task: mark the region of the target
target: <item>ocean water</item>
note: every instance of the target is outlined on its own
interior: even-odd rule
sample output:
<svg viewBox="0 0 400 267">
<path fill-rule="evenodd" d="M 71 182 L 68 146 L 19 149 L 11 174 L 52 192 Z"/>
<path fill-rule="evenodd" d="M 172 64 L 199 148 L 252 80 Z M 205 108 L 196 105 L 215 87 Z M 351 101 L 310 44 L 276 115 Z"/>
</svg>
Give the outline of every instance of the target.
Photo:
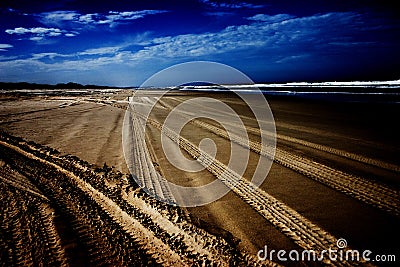
<svg viewBox="0 0 400 267">
<path fill-rule="evenodd" d="M 186 88 L 181 88 L 180 91 L 206 92 L 221 93 L 237 92 L 243 94 L 252 94 L 262 92 L 265 96 L 280 97 L 285 97 L 293 99 L 299 99 L 318 100 L 332 102 L 354 102 L 377 103 L 383 103 L 400 104 L 400 87 L 383 87 L 379 86 L 375 87 L 374 86 L 364 87 L 310 87 L 305 86 L 297 87 L 258 87 L 259 90 L 255 90 L 254 86 L 247 87 L 243 86 L 231 88 L 228 86 L 219 86 L 217 87 L 207 86 L 194 87 Z"/>
<path fill-rule="evenodd" d="M 380 92 L 341 92 L 336 91 L 314 92 L 285 91 L 278 91 L 262 90 L 263 94 L 267 96 L 269 95 L 274 96 L 278 96 L 313 100 L 318 100 L 332 102 L 352 102 L 375 103 L 381 103 L 400 104 L 400 93 Z"/>
</svg>

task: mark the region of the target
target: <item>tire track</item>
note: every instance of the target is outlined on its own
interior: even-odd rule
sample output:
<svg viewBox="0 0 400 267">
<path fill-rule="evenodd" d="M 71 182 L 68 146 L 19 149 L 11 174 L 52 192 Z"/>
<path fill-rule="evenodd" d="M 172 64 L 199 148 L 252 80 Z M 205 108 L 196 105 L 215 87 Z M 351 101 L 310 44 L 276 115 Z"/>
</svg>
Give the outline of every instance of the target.
<svg viewBox="0 0 400 267">
<path fill-rule="evenodd" d="M 199 162 L 225 184 L 241 198 L 260 214 L 279 229 L 294 242 L 304 249 L 313 250 L 320 255 L 322 251 L 336 246 L 337 239 L 333 236 L 310 221 L 302 216 L 294 210 L 245 179 L 219 161 L 215 159 L 200 149 L 192 143 L 157 121 L 147 118 L 147 122 L 158 129 L 177 144 Z M 332 263 L 326 257 L 324 264 L 343 266 L 347 266 L 348 262 L 338 262 Z"/>
<path fill-rule="evenodd" d="M 197 120 L 192 120 L 193 123 L 217 135 L 234 142 L 259 154 L 267 157 L 282 165 L 298 172 L 319 182 L 373 206 L 386 211 L 400 217 L 400 205 L 399 201 L 400 197 L 399 192 L 387 186 L 375 183 L 361 177 L 355 176 L 303 157 L 298 156 L 279 148 L 274 148 L 252 140 L 248 140 L 232 133 L 228 134 L 220 128 L 205 122 Z"/>
<path fill-rule="evenodd" d="M 278 139 L 301 145 L 312 148 L 332 154 L 370 165 L 384 169 L 390 170 L 391 171 L 400 172 L 400 166 L 379 160 L 363 156 L 355 153 L 349 152 L 331 147 L 307 141 L 292 137 L 276 133 L 276 136 Z M 246 127 L 247 130 L 255 134 L 260 134 L 260 130 L 256 128 L 250 127 Z M 271 136 L 271 134 L 261 130 L 261 134 L 268 136 Z"/>
<path fill-rule="evenodd" d="M 400 172 L 400 166 L 390 163 L 368 157 L 363 156 L 358 154 L 327 146 L 288 136 L 276 133 L 276 138 L 293 143 L 299 144 L 308 147 L 346 158 L 366 164 L 396 172 Z M 302 126 L 298 126 L 290 124 L 279 122 L 275 122 L 277 126 L 288 129 L 294 129 L 298 131 L 304 132 L 316 135 L 327 134 L 331 135 L 333 133 L 322 133 L 312 129 Z M 256 134 L 257 135 L 261 134 L 267 136 L 274 136 L 274 134 L 264 131 L 254 127 L 246 126 L 246 130 L 250 133 Z M 168 104 L 164 101 L 160 101 L 162 105 L 170 110 L 172 110 L 174 107 Z M 255 120 L 247 116 L 239 115 L 239 117 L 249 120 Z M 227 122 L 224 123 L 237 127 L 238 125 Z M 373 144 L 380 147 L 382 144 Z M 215 111 L 218 111 L 210 107 L 209 107 Z M 337 137 L 343 138 L 343 136 L 339 136 Z"/>
<path fill-rule="evenodd" d="M 203 121 L 198 120 L 191 120 L 191 123 L 203 128 L 217 135 L 251 150 L 258 154 L 269 158 L 280 164 L 334 189 L 344 193 L 363 202 L 398 216 L 400 216 L 400 195 L 398 191 L 387 186 L 375 183 L 364 178 L 349 174 L 317 162 L 307 158 L 298 156 L 282 149 L 271 147 L 267 145 L 263 145 L 259 142 L 243 138 L 233 133 L 228 134 L 224 129 Z M 305 144 L 314 146 L 314 144 L 309 144 L 300 140 L 293 140 Z M 259 130 L 253 128 L 253 132 L 260 134 Z M 172 108 L 163 103 L 170 110 Z M 182 112 L 181 116 L 185 116 Z M 323 145 L 321 148 L 324 149 Z"/>
<path fill-rule="evenodd" d="M 139 251 L 143 251 L 153 259 L 157 264 L 168 266 L 279 266 L 271 261 L 259 261 L 252 256 L 244 254 L 229 254 L 232 249 L 224 240 L 217 238 L 179 218 L 174 219 L 168 218 L 165 209 L 150 204 L 133 191 L 126 192 L 121 189 L 117 194 L 109 187 L 101 185 L 95 177 L 99 178 L 96 173 L 81 161 L 74 158 L 48 154 L 31 144 L 10 142 L 0 140 L 0 148 L 4 147 L 6 152 L 19 161 L 27 162 L 35 162 L 44 168 L 50 173 L 58 173 L 59 177 L 58 181 L 64 181 L 63 187 L 68 187 L 70 193 L 66 194 L 65 198 L 73 200 L 78 196 L 85 201 L 77 205 L 68 206 L 59 194 L 65 191 L 61 186 L 46 179 L 37 178 L 39 183 L 45 183 L 46 190 L 56 202 L 74 217 L 74 226 L 89 247 L 93 262 L 98 265 L 104 264 L 105 261 L 114 261 L 113 255 L 107 254 L 114 249 L 108 239 L 102 242 L 100 225 L 104 226 L 103 222 L 112 222 L 112 228 L 106 231 L 111 232 L 118 228 L 133 240 Z M 97 224 L 89 223 L 92 219 L 100 220 Z M 105 253 L 92 249 L 99 248 L 104 248 Z M 100 234 L 100 240 L 93 238 Z M 27 172 L 31 171 L 28 163 Z M 84 213 L 87 208 L 90 214 Z M 55 192 L 53 196 L 51 192 Z"/>
<path fill-rule="evenodd" d="M 18 173 L 17 173 L 6 167 L 0 167 L 0 180 L 18 189 L 28 193 L 34 196 L 46 201 L 50 200 L 35 186 L 25 177 Z"/>
<path fill-rule="evenodd" d="M 0 140 L 0 145 L 7 147 L 28 158 L 39 162 L 51 168 L 53 168 L 65 175 L 71 180 L 71 183 L 92 198 L 106 214 L 126 232 L 134 238 L 142 247 L 146 251 L 159 262 L 169 266 L 188 266 L 182 258 L 168 246 L 154 235 L 151 231 L 146 228 L 138 221 L 134 218 L 130 216 L 124 211 L 112 200 L 86 182 L 82 180 L 73 173 L 63 168 L 56 164 L 43 159 L 23 150 L 20 148 Z"/>
<path fill-rule="evenodd" d="M 61 240 L 59 235 L 55 228 L 53 210 L 50 205 L 48 200 L 42 199 L 20 188 L 10 186 L 0 183 L 0 189 L 2 193 L 0 199 L 2 204 L 6 204 L 0 212 L 0 217 L 1 221 L 0 230 L 2 234 L 0 237 L 0 249 L 2 252 L 2 263 L 5 267 L 10 264 L 20 266 L 68 266 L 67 257 L 64 249 L 61 244 Z"/>
<path fill-rule="evenodd" d="M 177 203 L 165 180 L 157 171 L 154 166 L 149 152 L 147 149 L 146 139 L 143 129 L 144 125 L 137 117 L 133 115 L 127 118 L 129 133 L 126 135 L 131 137 L 131 146 L 124 145 L 124 147 L 134 148 L 126 154 L 131 157 L 128 161 L 132 162 L 131 167 L 135 176 L 136 180 L 142 188 L 149 191 L 149 193 L 155 197 L 172 204 Z M 128 114 L 132 115 L 132 113 Z"/>
</svg>

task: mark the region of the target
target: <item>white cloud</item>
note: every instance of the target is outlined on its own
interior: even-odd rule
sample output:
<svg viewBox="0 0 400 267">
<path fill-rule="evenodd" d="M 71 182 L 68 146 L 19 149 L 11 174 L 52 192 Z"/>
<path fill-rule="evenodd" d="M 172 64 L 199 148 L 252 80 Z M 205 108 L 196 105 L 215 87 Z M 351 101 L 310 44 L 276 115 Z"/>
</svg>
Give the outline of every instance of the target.
<svg viewBox="0 0 400 267">
<path fill-rule="evenodd" d="M 4 52 L 9 50 L 8 49 L 13 47 L 13 45 L 9 44 L 1 44 L 0 42 L 0 52 Z"/>
<path fill-rule="evenodd" d="M 49 31 L 48 36 L 55 37 L 53 36 L 58 36 L 62 34 L 61 32 L 50 32 Z"/>
<path fill-rule="evenodd" d="M 93 14 L 97 16 L 93 16 L 92 17 L 92 22 L 90 23 L 99 24 L 110 24 L 110 26 L 112 26 L 118 23 L 120 23 L 124 21 L 130 21 L 143 18 L 146 16 L 151 15 L 163 13 L 167 12 L 168 11 L 158 10 L 143 10 L 141 11 L 125 11 L 123 12 L 111 11 L 110 10 L 108 14 Z M 98 17 L 98 20 L 93 19 L 94 18 Z"/>
<path fill-rule="evenodd" d="M 264 7 L 263 5 L 257 5 L 245 2 L 235 1 L 230 1 L 229 3 L 225 2 L 218 2 L 207 0 L 200 0 L 200 2 L 214 8 L 220 8 L 235 9 L 248 8 L 252 9 L 256 9 Z"/>
<path fill-rule="evenodd" d="M 317 46 L 322 44 L 329 44 L 330 39 L 337 40 L 327 32 L 321 29 L 326 29 L 326 25 L 330 25 L 335 24 L 343 27 L 348 23 L 356 18 L 358 14 L 350 13 L 329 13 L 300 18 L 289 18 L 289 15 L 280 15 L 276 18 L 288 18 L 287 20 L 273 23 L 266 19 L 268 15 L 257 17 L 262 18 L 267 21 L 260 20 L 246 25 L 230 26 L 221 31 L 198 34 L 187 34 L 175 36 L 168 36 L 142 41 L 143 48 L 137 51 L 123 51 L 130 45 L 126 43 L 119 45 L 89 49 L 69 55 L 62 55 L 64 58 L 79 58 L 76 56 L 82 56 L 83 58 L 79 60 L 67 60 L 57 67 L 64 69 L 70 67 L 73 69 L 77 68 L 76 62 L 83 63 L 82 68 L 87 64 L 94 64 L 98 66 L 106 64 L 126 62 L 126 64 L 134 62 L 141 62 L 147 59 L 197 57 L 222 54 L 240 50 L 257 51 L 257 49 L 262 49 L 272 51 L 278 48 L 282 51 L 282 47 L 303 46 L 309 49 L 313 46 Z M 283 63 L 292 60 L 301 59 L 297 56 L 293 56 L 289 52 L 289 55 L 283 55 L 274 62 Z M 60 55 L 47 55 L 49 57 L 62 56 Z M 132 16 L 132 14 L 119 14 L 119 15 Z M 18 29 L 17 32 L 21 33 L 25 30 Z M 45 30 L 35 30 L 39 32 L 48 32 Z M 320 38 L 324 33 L 328 37 Z M 95 55 L 100 56 L 96 58 L 90 57 Z M 38 60 L 41 58 L 34 58 L 32 59 Z"/>
<path fill-rule="evenodd" d="M 345 47 L 349 47 L 358 46 L 358 47 L 363 46 L 367 46 L 377 44 L 377 42 L 367 42 L 369 41 L 363 42 L 358 42 L 348 41 L 342 40 L 344 41 L 339 41 L 329 42 L 330 45 L 341 46 Z"/>
<path fill-rule="evenodd" d="M 6 29 L 5 32 L 11 35 L 28 35 L 24 38 L 34 41 L 39 41 L 52 37 L 64 36 L 67 37 L 75 37 L 80 32 L 64 30 L 69 28 L 68 25 L 72 23 L 84 25 L 95 25 L 108 24 L 111 28 L 117 24 L 142 18 L 149 15 L 164 13 L 168 11 L 162 10 L 142 10 L 140 11 L 125 11 L 121 12 L 115 11 L 110 11 L 107 13 L 101 13 L 81 14 L 75 11 L 58 11 L 46 12 L 34 15 L 34 16 L 39 17 L 40 22 L 48 26 L 54 26 L 52 27 L 37 27 L 29 28 L 19 27 L 12 29 Z M 0 48 L 3 52 L 5 48 Z"/>
<path fill-rule="evenodd" d="M 13 30 L 9 29 L 5 30 L 6 33 L 11 34 L 22 34 L 26 33 L 27 29 L 26 28 L 18 27 L 20 28 L 16 28 Z"/>
<path fill-rule="evenodd" d="M 45 21 L 48 23 L 50 23 L 52 22 L 57 24 L 58 22 L 63 21 L 72 21 L 77 19 L 80 15 L 80 14 L 75 11 L 54 11 L 50 12 L 45 12 L 40 14 L 40 17 Z"/>
<path fill-rule="evenodd" d="M 28 33 L 41 34 L 60 33 L 61 33 L 61 30 L 56 28 L 44 28 L 40 27 L 34 28 L 24 28 L 20 27 L 18 28 L 13 29 L 15 30 L 7 29 L 5 32 L 9 34 L 24 34 Z"/>
<path fill-rule="evenodd" d="M 106 16 L 107 18 L 113 21 L 120 20 L 133 20 L 145 17 L 145 16 L 150 15 L 158 14 L 167 12 L 168 11 L 158 10 L 144 10 L 140 11 L 136 11 L 120 12 L 111 11 L 110 10 L 109 15 Z"/>
<path fill-rule="evenodd" d="M 108 24 L 111 26 L 126 21 L 130 21 L 143 18 L 146 16 L 151 15 L 160 14 L 168 11 L 162 10 L 142 10 L 140 11 L 110 11 L 107 13 L 94 13 L 82 14 L 75 11 L 55 11 L 42 13 L 36 16 L 40 16 L 40 21 L 46 25 L 54 26 L 55 25 L 59 26 L 68 23 L 75 23 L 89 25 L 93 24 L 95 25 Z"/>
<path fill-rule="evenodd" d="M 301 55 L 293 55 L 281 58 L 281 59 L 274 62 L 278 63 L 282 63 L 295 62 L 300 60 L 304 60 L 306 58 L 311 56 L 308 54 L 303 54 Z"/>
<path fill-rule="evenodd" d="M 61 30 L 57 28 L 42 28 L 44 27 L 29 28 L 17 27 L 19 28 L 5 30 L 5 32 L 11 35 L 15 34 L 17 35 L 21 35 L 30 34 L 29 40 L 35 41 L 39 41 L 45 38 L 46 37 L 53 37 L 58 36 L 62 34 L 62 30 Z"/>
<path fill-rule="evenodd" d="M 90 49 L 88 49 L 84 51 L 78 53 L 78 55 L 97 55 L 108 54 L 112 54 L 120 50 L 122 48 L 119 46 L 114 46 L 112 47 L 105 47 Z"/>
<path fill-rule="evenodd" d="M 266 22 L 271 23 L 281 22 L 282 21 L 294 18 L 294 16 L 287 14 L 268 15 L 264 14 L 258 14 L 251 17 L 247 18 L 249 20 Z"/>
<path fill-rule="evenodd" d="M 55 59 L 53 58 L 57 57 L 65 57 L 65 55 L 53 52 L 48 52 L 46 53 L 37 53 L 32 55 L 31 59 L 33 60 L 37 60 L 45 58 Z"/>
<path fill-rule="evenodd" d="M 258 19 L 264 18 L 247 25 L 230 26 L 221 31 L 198 34 L 187 34 L 175 36 L 167 36 L 154 39 L 142 49 L 131 55 L 136 60 L 154 58 L 160 58 L 195 57 L 215 55 L 233 52 L 243 50 L 248 50 L 248 54 L 261 49 L 268 51 L 272 54 L 275 49 L 279 49 L 279 51 L 286 51 L 289 55 L 294 53 L 285 50 L 296 49 L 313 49 L 313 47 L 329 45 L 330 41 L 340 38 L 342 33 L 329 32 L 327 29 L 338 27 L 344 28 L 358 18 L 358 14 L 350 12 L 319 14 L 307 17 L 297 18 L 285 14 L 281 14 L 273 16 L 263 15 L 258 16 Z M 293 57 L 282 61 L 294 60 L 297 58 Z"/>
<path fill-rule="evenodd" d="M 29 40 L 34 41 L 40 41 L 44 39 L 44 37 L 42 36 L 32 36 L 34 37 L 30 37 Z"/>
<path fill-rule="evenodd" d="M 207 12 L 203 13 L 204 15 L 209 16 L 221 17 L 225 16 L 229 16 L 235 14 L 232 12 L 227 12 L 221 11 L 219 12 Z"/>
<path fill-rule="evenodd" d="M 19 28 L 5 30 L 5 32 L 11 35 L 15 34 L 18 35 L 24 35 L 28 34 L 30 35 L 28 39 L 34 41 L 39 41 L 44 39 L 47 37 L 54 37 L 61 36 L 64 32 L 65 36 L 66 36 L 70 37 L 75 36 L 76 32 L 68 32 L 64 30 L 62 30 L 58 28 L 47 28 L 41 27 L 29 28 L 17 27 Z"/>
<path fill-rule="evenodd" d="M 95 22 L 94 18 L 92 17 L 97 16 L 99 15 L 97 14 L 87 14 L 83 15 L 79 15 L 78 20 L 78 22 L 86 24 L 93 23 Z"/>
</svg>

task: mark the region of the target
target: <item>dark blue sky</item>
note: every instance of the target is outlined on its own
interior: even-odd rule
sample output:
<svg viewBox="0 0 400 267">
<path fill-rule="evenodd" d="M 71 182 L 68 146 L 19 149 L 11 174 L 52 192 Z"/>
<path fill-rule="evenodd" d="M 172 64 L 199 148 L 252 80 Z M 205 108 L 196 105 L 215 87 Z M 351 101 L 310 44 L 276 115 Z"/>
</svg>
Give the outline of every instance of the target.
<svg viewBox="0 0 400 267">
<path fill-rule="evenodd" d="M 208 60 L 227 64 L 240 70 L 257 82 L 380 80 L 400 79 L 400 10 L 384 1 L 216 1 L 209 0 L 187 1 L 76 1 L 72 0 L 54 1 L 3 1 L 0 5 L 0 81 L 24 81 L 42 83 L 78 82 L 84 84 L 95 84 L 125 86 L 139 85 L 152 74 L 174 64 L 195 60 Z"/>
</svg>

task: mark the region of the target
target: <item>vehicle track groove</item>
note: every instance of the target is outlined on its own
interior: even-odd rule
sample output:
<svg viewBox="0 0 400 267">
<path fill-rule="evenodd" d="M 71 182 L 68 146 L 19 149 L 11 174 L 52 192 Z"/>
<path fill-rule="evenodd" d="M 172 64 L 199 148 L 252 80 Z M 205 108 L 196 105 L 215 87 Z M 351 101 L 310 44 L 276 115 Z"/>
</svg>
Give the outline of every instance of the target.
<svg viewBox="0 0 400 267">
<path fill-rule="evenodd" d="M 284 166 L 296 171 L 319 182 L 373 206 L 386 211 L 400 217 L 400 205 L 399 201 L 400 197 L 399 192 L 385 185 L 379 184 L 357 176 L 349 174 L 344 172 L 314 161 L 310 159 L 293 154 L 279 148 L 274 148 L 267 145 L 263 145 L 259 142 L 243 138 L 233 133 L 227 134 L 223 129 L 205 122 L 197 120 L 192 120 L 191 123 L 195 124 L 219 136 L 232 141 L 261 155 L 269 158 Z"/>
<path fill-rule="evenodd" d="M 287 236 L 294 242 L 304 249 L 308 250 L 312 249 L 318 253 L 329 248 L 335 248 L 337 239 L 329 233 L 302 216 L 294 210 L 245 179 L 219 161 L 213 158 L 186 139 L 164 125 L 152 119 L 147 118 L 148 123 L 155 127 L 172 140 L 199 162 L 224 183 L 261 215 L 283 232 Z M 324 263 L 342 266 L 347 266 L 348 262 L 338 262 L 332 263 L 325 259 Z"/>
</svg>

